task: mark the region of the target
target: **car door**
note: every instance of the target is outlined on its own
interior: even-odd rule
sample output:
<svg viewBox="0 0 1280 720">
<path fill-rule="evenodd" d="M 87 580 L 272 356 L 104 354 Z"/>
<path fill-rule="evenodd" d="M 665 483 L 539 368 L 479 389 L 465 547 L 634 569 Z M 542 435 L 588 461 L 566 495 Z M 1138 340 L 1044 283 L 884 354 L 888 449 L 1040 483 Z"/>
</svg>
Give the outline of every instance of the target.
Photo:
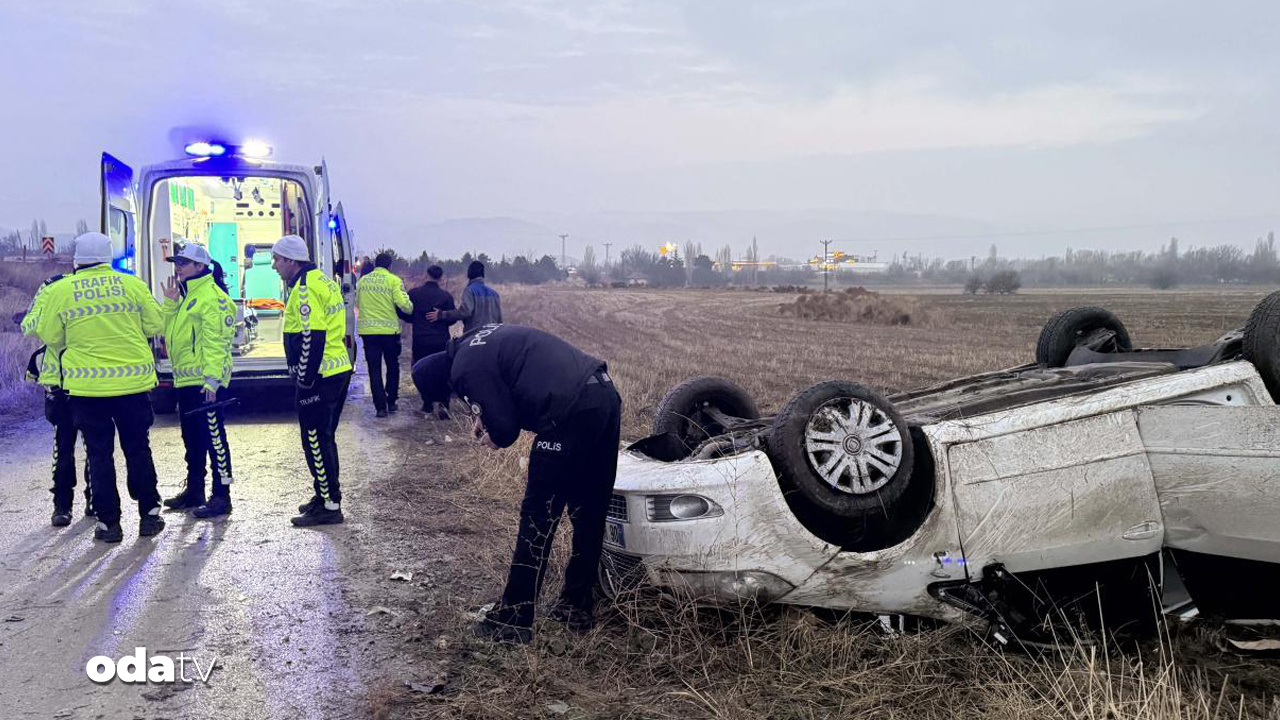
<svg viewBox="0 0 1280 720">
<path fill-rule="evenodd" d="M 1162 519 L 1153 479 L 1134 411 L 1127 410 L 1039 427 L 953 445 L 948 454 L 961 541 L 967 567 L 976 576 L 987 566 L 998 562 L 1011 572 L 1029 572 L 1144 557 L 1161 551 Z"/>
<path fill-rule="evenodd" d="M 101 160 L 101 231 L 111 239 L 113 252 L 112 264 L 116 269 L 132 274 L 138 274 L 136 251 L 137 216 L 138 207 L 134 184 L 134 174 L 131 167 L 108 153 L 103 152 Z"/>
<path fill-rule="evenodd" d="M 1280 405 L 1215 406 L 1175 405 L 1141 408 L 1137 423 L 1146 446 L 1166 527 L 1165 542 L 1188 591 L 1201 613 L 1233 619 L 1280 619 L 1280 603 L 1274 598 L 1274 588 L 1280 587 Z"/>
</svg>

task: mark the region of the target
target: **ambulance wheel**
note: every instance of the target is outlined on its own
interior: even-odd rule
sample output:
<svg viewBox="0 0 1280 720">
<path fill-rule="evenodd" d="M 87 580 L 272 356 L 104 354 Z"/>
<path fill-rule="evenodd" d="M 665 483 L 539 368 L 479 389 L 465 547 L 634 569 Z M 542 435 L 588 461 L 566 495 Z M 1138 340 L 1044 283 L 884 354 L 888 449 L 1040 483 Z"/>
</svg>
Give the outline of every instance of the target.
<svg viewBox="0 0 1280 720">
<path fill-rule="evenodd" d="M 177 397 L 175 392 L 171 389 L 156 388 L 152 390 L 150 395 L 153 412 L 158 415 L 164 415 L 176 413 L 177 408 Z"/>
<path fill-rule="evenodd" d="M 1245 327 L 1242 350 L 1244 358 L 1253 364 L 1261 376 L 1274 401 L 1280 404 L 1280 291 L 1271 294 L 1262 300 L 1252 312 Z"/>
</svg>

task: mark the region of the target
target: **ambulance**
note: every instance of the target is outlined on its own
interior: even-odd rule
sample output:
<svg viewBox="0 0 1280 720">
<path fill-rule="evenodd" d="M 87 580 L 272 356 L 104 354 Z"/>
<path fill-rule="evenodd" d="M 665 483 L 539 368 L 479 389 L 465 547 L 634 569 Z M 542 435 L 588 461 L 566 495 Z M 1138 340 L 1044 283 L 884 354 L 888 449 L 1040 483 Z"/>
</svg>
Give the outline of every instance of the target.
<svg viewBox="0 0 1280 720">
<path fill-rule="evenodd" d="M 209 140 L 187 144 L 185 159 L 144 166 L 138 171 L 105 152 L 101 164 L 101 224 L 113 245 L 113 266 L 146 282 L 158 300 L 163 301 L 163 290 L 173 277 L 173 264 L 167 261 L 178 243 L 193 242 L 205 245 L 213 259 L 221 264 L 237 311 L 231 389 L 236 396 L 292 387 L 282 339 L 285 287 L 272 266 L 271 245 L 283 235 L 296 234 L 308 242 L 314 262 L 336 280 L 346 301 L 347 329 L 344 343 L 355 360 L 353 238 L 340 203 L 332 202 L 327 165 L 290 165 L 269 161 L 273 149 L 261 142 L 232 143 Z M 151 394 L 156 412 L 173 412 L 176 403 L 171 366 L 162 338 L 153 339 L 159 385 Z"/>
</svg>

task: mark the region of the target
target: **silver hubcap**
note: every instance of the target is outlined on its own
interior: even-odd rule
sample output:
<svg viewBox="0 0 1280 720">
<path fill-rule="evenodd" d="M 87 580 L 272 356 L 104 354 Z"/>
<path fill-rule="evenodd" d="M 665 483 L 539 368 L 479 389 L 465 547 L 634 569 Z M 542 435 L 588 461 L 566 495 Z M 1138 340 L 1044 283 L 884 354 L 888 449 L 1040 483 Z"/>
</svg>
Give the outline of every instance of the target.
<svg viewBox="0 0 1280 720">
<path fill-rule="evenodd" d="M 840 398 L 828 402 L 811 415 L 805 430 L 805 447 L 809 465 L 825 482 L 838 491 L 859 495 L 876 491 L 891 480 L 901 464 L 903 446 L 901 434 L 890 418 L 880 409 L 864 401 L 851 398 Z"/>
</svg>

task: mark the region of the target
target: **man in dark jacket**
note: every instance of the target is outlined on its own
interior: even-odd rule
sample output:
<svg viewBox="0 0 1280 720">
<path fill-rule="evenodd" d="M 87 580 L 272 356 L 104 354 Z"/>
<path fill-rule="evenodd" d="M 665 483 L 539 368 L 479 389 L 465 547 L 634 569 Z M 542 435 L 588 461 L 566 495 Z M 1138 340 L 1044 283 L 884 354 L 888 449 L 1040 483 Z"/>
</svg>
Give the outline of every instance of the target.
<svg viewBox="0 0 1280 720">
<path fill-rule="evenodd" d="M 440 319 L 452 321 L 462 320 L 464 333 L 468 333 L 477 328 L 490 324 L 501 324 L 502 320 L 499 293 L 486 285 L 484 280 L 485 266 L 481 261 L 472 261 L 468 267 L 467 276 L 469 282 L 462 295 L 460 306 L 455 310 L 434 311 L 427 314 L 427 319 L 433 322 Z"/>
<path fill-rule="evenodd" d="M 412 324 L 412 360 L 414 364 L 428 356 L 445 350 L 449 337 L 449 328 L 458 321 L 441 319 L 429 320 L 426 316 L 436 310 L 451 311 L 456 309 L 453 297 L 449 292 L 440 287 L 439 282 L 443 275 L 443 269 L 436 264 L 427 269 L 428 279 L 419 286 L 410 290 L 409 295 L 413 308 L 410 314 L 401 314 L 401 318 Z M 434 412 L 437 418 L 446 421 L 449 417 L 445 404 L 431 401 L 419 388 L 422 399 L 422 410 L 425 414 Z"/>
<path fill-rule="evenodd" d="M 606 363 L 541 330 L 518 325 L 488 325 L 450 341 L 448 351 L 424 359 L 414 367 L 415 381 L 433 397 L 448 397 L 450 389 L 470 405 L 475 417 L 473 430 L 482 443 L 494 449 L 511 446 L 523 430 L 538 433 L 530 450 L 527 481 L 515 550 L 501 604 L 472 628 L 476 635 L 499 642 L 524 643 L 531 641 L 534 610 L 555 530 L 562 513 L 568 509 L 573 529 L 572 554 L 565 572 L 564 587 L 550 617 L 584 633 L 593 623 L 593 589 L 601 552 L 607 508 L 615 480 L 620 431 L 621 401 L 608 376 Z"/>
</svg>

